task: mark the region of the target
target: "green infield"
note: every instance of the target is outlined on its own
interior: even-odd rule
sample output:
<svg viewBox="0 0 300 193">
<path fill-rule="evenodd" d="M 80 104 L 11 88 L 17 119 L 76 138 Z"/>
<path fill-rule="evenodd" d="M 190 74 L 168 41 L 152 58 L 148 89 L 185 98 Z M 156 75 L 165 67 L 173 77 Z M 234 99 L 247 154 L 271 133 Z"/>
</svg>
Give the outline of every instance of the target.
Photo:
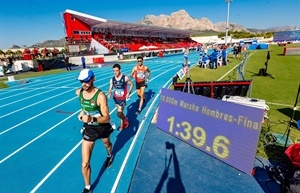
<svg viewBox="0 0 300 193">
<path fill-rule="evenodd" d="M 264 99 L 270 108 L 268 112 L 269 118 L 263 124 L 260 138 L 257 150 L 257 154 L 263 157 L 273 159 L 282 158 L 282 151 L 283 153 L 282 143 L 285 144 L 285 136 L 290 128 L 290 139 L 294 142 L 300 141 L 300 131 L 297 127 L 296 121 L 300 119 L 300 110 L 299 112 L 300 100 L 297 105 L 299 107 L 294 112 L 294 119 L 290 120 L 293 114 L 293 108 L 296 100 L 300 79 L 300 56 L 283 56 L 284 47 L 276 45 L 270 45 L 268 50 L 260 50 L 249 51 L 249 55 L 244 66 L 244 76 L 245 80 L 252 80 L 252 91 L 251 98 Z M 239 59 L 235 59 L 232 55 L 228 55 L 229 64 L 225 67 L 220 67 L 216 70 L 207 68 L 207 69 L 195 67 L 190 70 L 190 77 L 193 83 L 194 82 L 225 80 L 237 80 L 237 71 L 234 67 L 241 63 L 244 56 Z M 266 69 L 266 61 L 267 63 L 267 76 L 259 76 L 259 70 L 262 68 Z M 273 145 L 270 136 L 277 137 L 277 143 Z M 267 54 L 269 50 L 271 59 L 267 60 Z M 179 82 L 185 82 L 185 77 L 184 79 Z M 296 44 L 287 46 L 298 46 Z"/>
</svg>

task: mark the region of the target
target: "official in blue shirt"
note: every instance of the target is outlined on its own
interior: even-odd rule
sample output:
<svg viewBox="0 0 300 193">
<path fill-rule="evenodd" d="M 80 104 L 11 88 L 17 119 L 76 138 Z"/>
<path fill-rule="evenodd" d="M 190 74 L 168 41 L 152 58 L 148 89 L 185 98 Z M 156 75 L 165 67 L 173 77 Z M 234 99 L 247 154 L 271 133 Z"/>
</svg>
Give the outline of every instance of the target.
<svg viewBox="0 0 300 193">
<path fill-rule="evenodd" d="M 221 53 L 222 59 L 222 65 L 225 66 L 227 65 L 227 51 L 226 46 L 224 46 Z"/>
<path fill-rule="evenodd" d="M 85 61 L 85 57 L 83 56 L 82 55 L 81 60 L 83 68 L 84 70 L 86 68 Z"/>
<path fill-rule="evenodd" d="M 217 62 L 218 58 L 218 52 L 215 48 L 211 55 L 210 58 L 211 56 L 211 69 L 215 68 L 216 70 L 218 66 Z"/>
</svg>

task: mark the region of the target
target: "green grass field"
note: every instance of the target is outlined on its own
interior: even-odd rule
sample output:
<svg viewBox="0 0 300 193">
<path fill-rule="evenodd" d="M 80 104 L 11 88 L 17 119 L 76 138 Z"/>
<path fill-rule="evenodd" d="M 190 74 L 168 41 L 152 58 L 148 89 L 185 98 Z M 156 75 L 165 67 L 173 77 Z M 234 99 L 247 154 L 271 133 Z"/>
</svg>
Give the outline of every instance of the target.
<svg viewBox="0 0 300 193">
<path fill-rule="evenodd" d="M 270 118 L 264 122 L 257 150 L 257 154 L 263 157 L 273 159 L 277 157 L 274 155 L 265 147 L 265 136 L 268 132 L 282 134 L 286 133 L 288 128 L 290 128 L 290 137 L 293 142 L 300 141 L 300 130 L 297 129 L 296 125 L 296 121 L 300 119 L 300 111 L 299 113 L 300 100 L 297 105 L 299 110 L 295 111 L 294 119 L 291 123 L 291 128 L 289 125 L 291 119 L 299 85 L 300 83 L 300 56 L 284 56 L 283 51 L 284 47 L 280 47 L 276 45 L 272 45 L 269 47 L 270 55 L 270 59 L 268 63 L 267 73 L 271 76 L 258 76 L 259 68 L 265 68 L 265 63 L 267 60 L 267 50 L 260 50 L 250 51 L 244 70 L 244 76 L 246 80 L 252 80 L 252 93 L 251 97 L 265 100 L 270 109 L 268 114 Z M 230 61 L 226 67 L 220 67 L 216 70 L 206 69 L 195 67 L 190 70 L 191 80 L 194 82 L 223 80 L 236 80 L 236 70 L 233 70 L 229 73 L 224 78 L 220 79 L 223 75 L 243 60 L 243 56 L 239 59 L 235 59 L 232 55 L 228 55 L 229 62 Z M 182 82 L 186 82 L 183 78 Z"/>
<path fill-rule="evenodd" d="M 300 84 L 300 56 L 283 56 L 283 51 L 284 47 L 280 47 L 276 45 L 271 45 L 269 48 L 271 58 L 268 62 L 268 72 L 271 76 L 257 76 L 260 68 L 265 68 L 267 50 L 260 50 L 250 51 L 245 67 L 244 74 L 246 80 L 252 79 L 252 93 L 251 97 L 266 100 L 267 104 L 270 108 L 269 113 L 269 119 L 264 122 L 259 141 L 257 150 L 257 154 L 263 157 L 273 159 L 277 156 L 271 153 L 270 154 L 270 149 L 266 148 L 264 140 L 265 136 L 268 132 L 283 134 L 286 133 L 288 128 L 290 128 L 290 137 L 293 142 L 300 141 L 300 131 L 296 127 L 295 121 L 300 119 L 300 110 L 295 111 L 294 119 L 291 124 L 291 128 L 289 125 L 293 111 L 293 107 L 295 102 L 299 84 Z M 235 59 L 232 55 L 228 55 L 229 62 L 230 61 L 226 67 L 221 67 L 216 70 L 205 69 L 196 67 L 192 68 L 190 72 L 191 78 L 193 82 L 208 81 L 212 81 L 219 80 L 220 78 L 243 60 L 243 56 L 239 59 Z M 66 69 L 55 69 L 55 70 L 40 72 L 31 72 L 21 73 L 13 76 L 17 80 L 53 74 L 64 73 Z M 236 80 L 236 71 L 233 70 L 220 80 Z M 3 77 L 0 81 L 0 88 L 6 88 L 7 77 Z M 300 45 L 289 45 L 292 46 L 300 46 Z M 184 78 L 181 82 L 185 82 Z M 300 106 L 299 102 L 296 106 Z"/>
</svg>

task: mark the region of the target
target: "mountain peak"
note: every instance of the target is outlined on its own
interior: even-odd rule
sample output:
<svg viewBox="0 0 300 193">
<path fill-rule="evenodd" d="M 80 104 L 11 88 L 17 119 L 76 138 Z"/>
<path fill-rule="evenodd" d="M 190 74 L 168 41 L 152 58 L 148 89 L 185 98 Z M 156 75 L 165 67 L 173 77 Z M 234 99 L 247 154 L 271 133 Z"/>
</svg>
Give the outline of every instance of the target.
<svg viewBox="0 0 300 193">
<path fill-rule="evenodd" d="M 204 31 L 208 30 L 219 31 L 225 31 L 226 27 L 223 22 L 220 22 L 216 24 L 213 24 L 208 18 L 204 17 L 200 18 L 201 19 L 196 19 L 190 16 L 184 9 L 171 13 L 171 15 L 170 16 L 166 15 L 161 15 L 157 16 L 153 15 L 148 15 L 142 19 L 143 20 L 136 22 L 138 23 L 148 25 L 166 27 L 175 28 L 185 30 Z M 239 31 L 248 31 L 246 28 L 240 25 L 234 24 L 231 23 L 230 26 L 229 30 L 232 30 L 237 28 Z"/>
<path fill-rule="evenodd" d="M 205 17 L 199 18 L 201 19 L 196 19 L 192 17 L 183 9 L 178 11 L 177 11 L 170 14 L 170 16 L 166 15 L 163 14 L 158 16 L 152 15 L 147 15 L 146 17 L 142 18 L 142 20 L 135 23 L 155 26 L 175 28 L 184 30 L 203 31 L 211 30 L 219 32 L 224 32 L 226 29 L 226 23 L 225 21 L 221 21 L 214 24 L 207 18 Z M 281 27 L 277 27 L 265 29 L 261 29 L 260 31 L 287 31 L 299 29 L 300 27 L 292 26 L 283 26 Z M 229 23 L 229 27 L 228 25 L 230 31 L 244 31 L 248 32 L 253 30 L 249 29 L 248 29 L 242 25 L 234 23 Z M 254 30 L 253 32 L 257 31 L 258 30 Z"/>
</svg>

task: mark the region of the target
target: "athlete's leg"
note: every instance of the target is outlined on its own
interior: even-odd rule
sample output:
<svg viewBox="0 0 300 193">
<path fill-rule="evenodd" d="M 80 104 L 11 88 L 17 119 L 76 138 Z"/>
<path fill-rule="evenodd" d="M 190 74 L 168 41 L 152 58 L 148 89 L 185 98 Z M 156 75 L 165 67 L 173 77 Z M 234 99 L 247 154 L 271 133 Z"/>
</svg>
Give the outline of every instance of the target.
<svg viewBox="0 0 300 193">
<path fill-rule="evenodd" d="M 106 168 L 109 168 L 112 164 L 114 157 L 112 154 L 112 144 L 110 140 L 110 137 L 106 138 L 102 138 L 102 141 L 107 150 L 107 154 L 108 153 L 106 158 L 105 165 Z"/>
<path fill-rule="evenodd" d="M 102 141 L 107 150 L 108 155 L 111 155 L 112 151 L 112 144 L 110 140 L 110 137 L 106 138 L 102 138 Z"/>
<path fill-rule="evenodd" d="M 124 114 L 123 113 L 124 106 L 121 106 L 117 104 L 116 106 L 117 108 L 117 115 L 120 119 L 120 130 L 123 129 L 123 120 L 126 118 Z"/>
<path fill-rule="evenodd" d="M 90 186 L 91 185 L 90 180 L 91 169 L 90 164 L 90 160 L 92 152 L 94 146 L 94 142 L 90 141 L 82 140 L 82 172 L 84 180 L 86 186 Z"/>
<path fill-rule="evenodd" d="M 135 90 L 137 91 L 136 92 L 139 98 L 140 98 L 141 94 L 141 92 L 140 88 Z"/>
<path fill-rule="evenodd" d="M 144 99 L 145 86 L 144 86 L 140 88 L 140 97 L 139 110 L 141 110 L 143 105 Z"/>
</svg>

